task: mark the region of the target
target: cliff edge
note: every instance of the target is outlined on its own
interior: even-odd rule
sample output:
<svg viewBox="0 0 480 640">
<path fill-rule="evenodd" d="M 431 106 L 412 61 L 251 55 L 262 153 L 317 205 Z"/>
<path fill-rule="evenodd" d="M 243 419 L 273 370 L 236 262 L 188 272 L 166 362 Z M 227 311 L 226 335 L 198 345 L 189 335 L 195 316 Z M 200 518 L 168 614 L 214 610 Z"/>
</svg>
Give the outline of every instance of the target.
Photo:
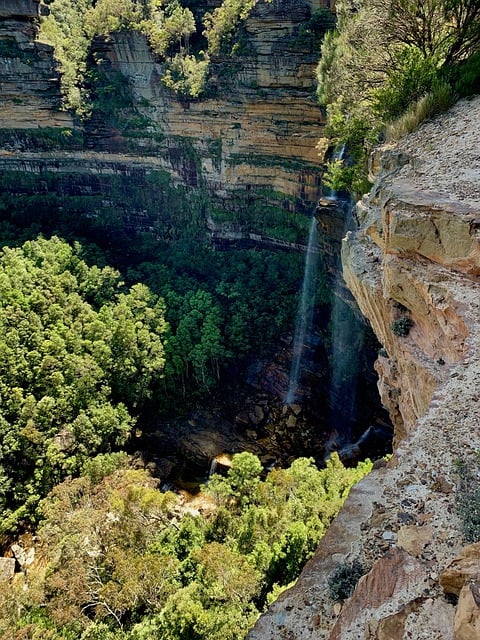
<svg viewBox="0 0 480 640">
<path fill-rule="evenodd" d="M 396 452 L 388 464 L 379 466 L 352 490 L 347 502 L 293 588 L 284 593 L 259 621 L 248 637 L 252 640 L 280 639 L 379 640 L 465 640 L 480 637 L 480 550 L 476 544 L 466 546 L 458 507 L 460 498 L 467 506 L 462 517 L 473 517 L 480 442 L 480 321 L 480 133 L 476 124 L 480 121 L 480 98 L 459 103 L 449 112 L 428 123 L 396 145 L 380 149 L 373 161 L 375 184 L 357 207 L 359 229 L 343 239 L 342 256 L 345 279 L 383 346 L 377 361 L 380 393 L 394 420 L 396 431 Z M 337 566 L 359 560 L 369 571 L 360 579 L 352 596 L 344 602 L 332 600 L 327 583 Z"/>
</svg>

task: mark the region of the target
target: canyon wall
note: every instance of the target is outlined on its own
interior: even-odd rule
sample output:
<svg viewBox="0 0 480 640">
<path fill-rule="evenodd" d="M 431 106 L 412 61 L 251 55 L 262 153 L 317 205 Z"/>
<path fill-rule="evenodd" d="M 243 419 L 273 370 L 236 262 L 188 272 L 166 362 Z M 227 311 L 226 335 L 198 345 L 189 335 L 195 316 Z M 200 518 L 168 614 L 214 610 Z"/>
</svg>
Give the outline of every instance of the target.
<svg viewBox="0 0 480 640">
<path fill-rule="evenodd" d="M 207 209 L 209 229 L 247 229 L 258 234 L 264 232 L 273 214 L 288 228 L 285 239 L 302 243 L 305 239 L 306 222 L 292 222 L 291 212 L 311 215 L 321 194 L 321 161 L 316 145 L 325 119 L 315 97 L 315 67 L 319 57 L 318 47 L 302 29 L 314 10 L 330 4 L 319 0 L 288 0 L 260 1 L 245 24 L 245 39 L 241 55 L 214 60 L 206 94 L 195 100 L 178 97 L 161 82 L 166 68 L 152 53 L 144 36 L 136 32 L 124 32 L 95 39 L 93 53 L 98 62 L 97 69 L 106 85 L 117 82 L 120 73 L 129 95 L 129 107 L 115 104 L 115 94 L 107 108 L 115 117 L 106 117 L 105 110 L 95 108 L 91 119 L 83 124 L 61 108 L 59 78 L 51 47 L 36 40 L 39 3 L 9 0 L 0 5 L 0 81 L 4 106 L 0 112 L 0 169 L 4 177 L 1 191 L 12 194 L 11 182 L 18 188 L 26 169 L 32 178 L 46 173 L 49 192 L 56 198 L 66 192 L 59 183 L 68 182 L 70 191 L 86 199 L 91 192 L 96 198 L 101 177 L 105 191 L 111 175 L 124 177 L 126 197 L 112 196 L 112 201 L 126 201 L 131 180 L 145 191 L 153 188 L 180 192 L 179 201 L 190 201 L 190 208 Z M 150 216 L 146 207 L 134 206 L 122 216 L 127 225 L 153 229 L 161 235 L 171 221 L 165 222 L 159 209 Z M 95 202 L 87 207 L 93 216 L 98 207 Z M 21 186 L 24 193 L 31 189 L 30 182 Z"/>
<path fill-rule="evenodd" d="M 450 640 L 456 629 L 477 623 L 475 606 L 469 623 L 462 618 L 463 609 L 444 597 L 444 569 L 463 545 L 455 503 L 458 480 L 455 461 L 476 466 L 479 445 L 480 403 L 478 389 L 480 362 L 478 318 L 480 301 L 479 133 L 480 101 L 461 102 L 452 112 L 425 126 L 396 147 L 385 149 L 373 160 L 377 183 L 358 208 L 359 229 L 349 234 L 343 244 L 344 277 L 383 346 L 377 362 L 382 400 L 390 411 L 396 430 L 396 453 L 387 465 L 381 465 L 357 486 L 295 586 L 283 594 L 251 632 L 250 640 L 326 638 L 393 640 L 403 638 Z M 139 34 L 121 34 L 95 42 L 106 78 L 121 72 L 133 94 L 135 112 L 149 121 L 149 135 L 130 136 L 99 116 L 84 127 L 62 108 L 52 48 L 35 40 L 39 3 L 7 0 L 0 3 L 0 83 L 3 97 L 0 113 L 0 191 L 29 223 L 54 214 L 82 227 L 87 220 L 129 233 L 148 231 L 156 238 L 174 237 L 177 225 L 188 224 L 194 209 L 203 219 L 202 234 L 212 227 L 263 229 L 264 214 L 312 213 L 321 194 L 321 167 L 316 146 L 324 120 L 314 96 L 314 70 L 319 54 L 303 43 L 299 29 L 314 9 L 325 3 L 287 0 L 261 1 L 247 23 L 248 55 L 221 61 L 213 69 L 212 94 L 200 100 L 179 100 L 160 81 L 163 70 Z M 371 569 L 346 603 L 333 602 L 328 594 L 328 577 L 341 562 L 359 560 Z M 39 212 L 40 200 L 47 205 Z"/>
<path fill-rule="evenodd" d="M 250 633 L 249 640 L 285 639 L 374 640 L 465 640 L 480 637 L 480 601 L 476 595 L 480 579 L 480 556 L 477 544 L 464 548 L 457 502 L 477 486 L 463 483 L 460 469 L 470 469 L 474 479 L 478 474 L 478 453 L 480 445 L 480 322 L 480 178 L 479 147 L 480 98 L 461 102 L 448 113 L 425 125 L 393 147 L 381 149 L 372 162 L 376 177 L 372 191 L 358 205 L 359 230 L 346 234 L 342 254 L 345 279 L 383 346 L 377 362 L 380 393 L 396 424 L 396 450 L 389 463 L 377 463 L 375 470 L 352 490 L 347 502 L 293 588 L 284 593 Z M 360 560 L 367 572 L 346 602 L 332 600 L 327 582 L 339 564 Z M 475 512 L 474 497 L 466 512 Z"/>
<path fill-rule="evenodd" d="M 61 101 L 59 91 L 59 76 L 55 69 L 52 47 L 35 40 L 38 29 L 35 20 L 40 16 L 40 0 L 0 0 L 0 83 L 2 99 L 2 107 L 0 111 L 0 129 L 9 129 L 39 127 L 70 127 L 74 124 L 71 115 L 61 110 Z"/>
</svg>

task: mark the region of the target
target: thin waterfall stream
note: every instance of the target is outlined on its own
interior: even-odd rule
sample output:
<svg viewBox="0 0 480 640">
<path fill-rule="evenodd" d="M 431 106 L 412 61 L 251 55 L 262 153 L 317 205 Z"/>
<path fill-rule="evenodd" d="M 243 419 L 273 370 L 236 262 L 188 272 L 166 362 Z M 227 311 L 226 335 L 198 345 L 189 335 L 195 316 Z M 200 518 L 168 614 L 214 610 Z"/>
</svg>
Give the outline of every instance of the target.
<svg viewBox="0 0 480 640">
<path fill-rule="evenodd" d="M 296 402 L 301 378 L 301 369 L 306 345 L 311 339 L 315 291 L 317 276 L 319 255 L 318 248 L 318 232 L 317 221 L 314 214 L 311 220 L 305 264 L 304 275 L 300 300 L 297 312 L 294 337 L 293 348 L 288 390 L 284 403 L 288 405 Z M 345 151 L 345 145 L 342 145 L 334 155 L 334 160 L 342 161 Z M 337 200 L 337 193 L 332 191 L 331 200 Z"/>
<path fill-rule="evenodd" d="M 362 352 L 365 335 L 365 328 L 361 325 L 356 325 L 353 321 L 352 311 L 341 295 L 345 285 L 341 271 L 335 274 L 335 281 L 332 288 L 332 302 L 330 328 L 330 333 L 332 349 L 331 362 L 330 406 L 332 424 L 336 423 L 342 443 L 350 443 L 352 425 L 356 404 L 358 377 L 361 365 L 360 356 Z M 351 198 L 341 201 L 335 193 L 335 199 L 340 210 L 343 211 L 344 219 L 342 234 L 343 239 L 351 227 L 352 213 L 355 204 Z"/>
<path fill-rule="evenodd" d="M 297 312 L 293 345 L 292 358 L 287 395 L 285 399 L 285 404 L 292 404 L 297 400 L 301 374 L 301 370 L 305 347 L 311 338 L 313 314 L 319 255 L 317 220 L 312 216 L 309 233 L 301 295 Z"/>
</svg>

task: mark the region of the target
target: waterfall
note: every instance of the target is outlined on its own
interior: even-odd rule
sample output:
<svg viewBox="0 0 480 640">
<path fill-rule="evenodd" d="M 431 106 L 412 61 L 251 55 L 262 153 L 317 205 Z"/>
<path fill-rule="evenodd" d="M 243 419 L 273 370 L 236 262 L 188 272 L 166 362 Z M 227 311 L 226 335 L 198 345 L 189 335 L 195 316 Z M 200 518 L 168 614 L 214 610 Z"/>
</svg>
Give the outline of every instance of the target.
<svg viewBox="0 0 480 640">
<path fill-rule="evenodd" d="M 360 365 L 359 356 L 364 346 L 365 328 L 355 317 L 353 311 L 341 297 L 341 291 L 342 285 L 340 281 L 341 275 L 337 275 L 333 291 L 331 318 L 330 324 L 331 350 L 330 407 L 330 422 L 338 432 L 343 443 L 350 441 L 352 425 L 354 418 L 357 396 L 357 388 Z"/>
<path fill-rule="evenodd" d="M 303 281 L 300 300 L 297 312 L 290 374 L 288 390 L 285 400 L 285 404 L 291 404 L 296 401 L 301 374 L 301 367 L 306 344 L 310 341 L 311 337 L 315 292 L 319 254 L 317 247 L 318 243 L 317 219 L 313 216 L 310 224 L 308 244 L 306 255 Z"/>
<path fill-rule="evenodd" d="M 213 457 L 210 463 L 208 474 L 208 480 L 216 473 L 218 465 L 218 462 L 216 457 Z"/>
<path fill-rule="evenodd" d="M 330 421 L 340 435 L 343 443 L 350 440 L 356 402 L 356 394 L 359 369 L 359 354 L 363 349 L 364 330 L 356 320 L 352 311 L 342 297 L 342 291 L 345 287 L 340 264 L 332 290 L 332 305 L 330 326 L 331 346 Z M 334 190 L 328 197 L 336 203 L 338 210 L 342 212 L 343 220 L 342 239 L 351 228 L 355 203 L 351 197 L 346 199 L 339 196 Z M 332 157 L 337 160 L 343 160 L 345 148 L 343 144 Z"/>
</svg>

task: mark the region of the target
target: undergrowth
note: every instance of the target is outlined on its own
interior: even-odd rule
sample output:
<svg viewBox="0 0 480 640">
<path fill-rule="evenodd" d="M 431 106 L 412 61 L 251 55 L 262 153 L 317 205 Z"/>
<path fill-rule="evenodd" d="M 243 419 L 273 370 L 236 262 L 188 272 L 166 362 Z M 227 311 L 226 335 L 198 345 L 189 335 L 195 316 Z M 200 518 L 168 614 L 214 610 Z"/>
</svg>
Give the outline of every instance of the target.
<svg viewBox="0 0 480 640">
<path fill-rule="evenodd" d="M 389 124 L 386 128 L 386 137 L 387 141 L 395 141 L 412 132 L 418 128 L 421 123 L 435 116 L 448 110 L 454 103 L 456 99 L 455 94 L 449 84 L 445 83 L 439 83 L 433 90 L 422 97 L 409 107 L 405 113 Z"/>
<path fill-rule="evenodd" d="M 352 594 L 359 580 L 367 571 L 366 567 L 358 560 L 339 564 L 330 576 L 328 580 L 328 589 L 331 599 L 335 601 L 344 600 L 348 599 Z"/>
<path fill-rule="evenodd" d="M 459 486 L 456 501 L 456 511 L 460 519 L 462 535 L 465 541 L 471 543 L 480 541 L 480 479 L 478 467 L 472 469 L 472 465 L 460 460 L 457 464 L 457 470 L 459 477 Z M 477 452 L 477 460 L 480 457 Z"/>
</svg>

